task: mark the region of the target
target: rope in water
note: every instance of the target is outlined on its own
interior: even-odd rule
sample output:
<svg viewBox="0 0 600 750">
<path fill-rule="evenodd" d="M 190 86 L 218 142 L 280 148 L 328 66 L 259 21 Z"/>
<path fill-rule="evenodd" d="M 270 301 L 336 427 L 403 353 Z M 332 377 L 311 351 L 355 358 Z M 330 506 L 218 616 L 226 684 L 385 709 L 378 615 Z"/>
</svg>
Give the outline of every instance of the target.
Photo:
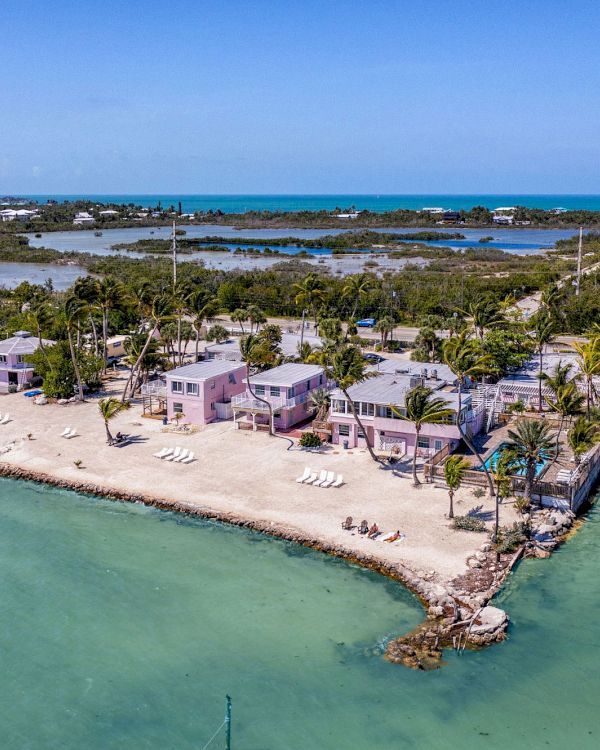
<svg viewBox="0 0 600 750">
<path fill-rule="evenodd" d="M 225 725 L 227 721 L 227 719 L 225 719 L 213 735 L 208 741 L 201 749 L 202 750 L 206 750 L 213 741 L 217 736 L 221 730 Z"/>
</svg>

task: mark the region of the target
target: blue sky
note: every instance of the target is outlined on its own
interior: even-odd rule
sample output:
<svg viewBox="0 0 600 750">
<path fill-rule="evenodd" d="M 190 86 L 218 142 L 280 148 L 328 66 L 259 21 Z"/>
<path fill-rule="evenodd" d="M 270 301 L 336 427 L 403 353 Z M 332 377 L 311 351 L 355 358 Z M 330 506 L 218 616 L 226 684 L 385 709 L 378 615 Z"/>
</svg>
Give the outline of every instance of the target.
<svg viewBox="0 0 600 750">
<path fill-rule="evenodd" d="M 1 94 L 0 123 L 0 193 L 186 192 L 191 193 L 600 193 L 600 44 L 600 6 L 597 2 L 541 0 L 499 2 L 403 0 L 389 1 L 232 1 L 113 2 L 21 0 L 3 11 L 3 38 L 0 46 Z"/>
</svg>

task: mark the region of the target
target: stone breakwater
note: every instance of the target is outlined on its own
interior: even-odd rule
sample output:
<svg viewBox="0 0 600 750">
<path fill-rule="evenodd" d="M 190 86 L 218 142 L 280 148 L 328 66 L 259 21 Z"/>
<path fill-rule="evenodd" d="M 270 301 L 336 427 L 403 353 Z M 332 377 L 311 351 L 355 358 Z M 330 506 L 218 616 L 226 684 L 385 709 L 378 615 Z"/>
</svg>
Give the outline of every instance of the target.
<svg viewBox="0 0 600 750">
<path fill-rule="evenodd" d="M 418 669 L 430 669 L 440 666 L 444 648 L 478 647 L 504 640 L 510 618 L 504 611 L 489 604 L 521 555 L 547 556 L 569 530 L 574 520 L 573 513 L 540 511 L 531 514 L 532 533 L 530 542 L 520 547 L 515 554 L 497 556 L 490 543 L 485 542 L 476 553 L 467 559 L 467 573 L 449 582 L 438 582 L 435 571 L 414 571 L 401 564 L 389 564 L 371 556 L 320 540 L 309 538 L 293 528 L 269 522 L 244 518 L 233 513 L 215 511 L 210 508 L 154 496 L 137 494 L 91 483 L 65 479 L 0 462 L 0 476 L 37 482 L 117 501 L 138 503 L 164 510 L 192 515 L 249 529 L 318 550 L 355 563 L 401 582 L 421 600 L 427 612 L 426 620 L 413 631 L 388 643 L 385 656 L 389 661 Z"/>
</svg>

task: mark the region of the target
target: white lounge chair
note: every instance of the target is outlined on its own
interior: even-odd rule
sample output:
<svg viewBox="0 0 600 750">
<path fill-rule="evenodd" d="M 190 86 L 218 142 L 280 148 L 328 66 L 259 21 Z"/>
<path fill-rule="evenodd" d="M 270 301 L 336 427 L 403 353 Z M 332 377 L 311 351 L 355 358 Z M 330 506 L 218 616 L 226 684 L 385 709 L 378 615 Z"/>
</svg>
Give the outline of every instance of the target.
<svg viewBox="0 0 600 750">
<path fill-rule="evenodd" d="M 8 413 L 0 420 L 0 424 L 5 425 L 3 424 L 7 424 L 10 420 L 10 416 Z"/>
<path fill-rule="evenodd" d="M 327 473 L 327 477 L 325 481 L 319 485 L 323 488 L 327 488 L 331 486 L 334 482 L 335 478 L 335 473 L 331 471 Z"/>
<path fill-rule="evenodd" d="M 70 439 L 78 435 L 76 428 L 72 428 L 71 431 L 63 436 L 67 439 Z"/>
<path fill-rule="evenodd" d="M 162 450 L 166 451 L 159 457 L 162 459 L 166 459 L 174 452 L 172 448 L 167 448 Z"/>
<path fill-rule="evenodd" d="M 190 463 L 195 460 L 195 456 L 193 451 L 188 452 L 190 453 L 180 462 L 185 464 Z"/>
<path fill-rule="evenodd" d="M 327 471 L 325 470 L 321 470 L 319 477 L 316 481 L 313 482 L 313 486 L 319 486 L 325 482 L 327 478 Z"/>
<path fill-rule="evenodd" d="M 304 473 L 299 477 L 296 480 L 297 483 L 302 483 L 306 481 L 310 476 L 311 475 L 311 471 L 310 467 L 305 467 Z"/>
<path fill-rule="evenodd" d="M 189 450 L 184 448 L 181 452 L 177 457 L 173 459 L 173 462 L 180 462 L 187 457 L 188 453 L 189 455 Z"/>
<path fill-rule="evenodd" d="M 176 447 L 174 451 L 171 455 L 165 457 L 165 460 L 170 461 L 172 461 L 179 457 L 180 454 L 182 449 L 180 447 Z"/>
<path fill-rule="evenodd" d="M 316 472 L 312 472 L 308 478 L 304 481 L 304 484 L 312 484 L 318 478 L 318 474 Z"/>
<path fill-rule="evenodd" d="M 61 434 L 60 433 L 60 437 L 64 437 L 68 435 L 70 433 L 71 429 L 71 427 L 65 427 L 65 428 Z"/>
<path fill-rule="evenodd" d="M 161 459 L 168 453 L 170 449 L 163 447 L 161 450 L 152 455 L 155 457 Z"/>
<path fill-rule="evenodd" d="M 337 478 L 330 486 L 335 488 L 340 487 L 343 483 L 343 477 L 340 473 Z"/>
</svg>

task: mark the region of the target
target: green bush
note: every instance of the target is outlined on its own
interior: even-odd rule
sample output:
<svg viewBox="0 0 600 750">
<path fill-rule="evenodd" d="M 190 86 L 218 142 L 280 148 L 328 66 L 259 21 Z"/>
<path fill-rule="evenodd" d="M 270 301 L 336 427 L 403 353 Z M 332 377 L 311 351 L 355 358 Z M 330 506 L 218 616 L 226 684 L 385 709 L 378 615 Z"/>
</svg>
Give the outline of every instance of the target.
<svg viewBox="0 0 600 750">
<path fill-rule="evenodd" d="M 517 550 L 520 545 L 528 540 L 530 532 L 530 527 L 528 523 L 522 522 L 516 522 L 511 526 L 507 526 L 501 527 L 498 531 L 498 535 L 495 547 L 497 552 L 502 553 L 511 553 Z"/>
<path fill-rule="evenodd" d="M 306 432 L 302 434 L 299 442 L 301 447 L 308 448 L 316 448 L 321 446 L 322 442 L 320 437 L 316 433 L 312 432 Z"/>
<path fill-rule="evenodd" d="M 517 496 L 514 505 L 515 509 L 521 514 L 529 512 L 531 505 L 531 500 L 522 496 Z"/>
<path fill-rule="evenodd" d="M 453 527 L 457 529 L 476 532 L 485 532 L 486 528 L 485 523 L 480 519 L 474 516 L 468 514 L 463 516 L 455 516 L 453 520 Z"/>
</svg>

